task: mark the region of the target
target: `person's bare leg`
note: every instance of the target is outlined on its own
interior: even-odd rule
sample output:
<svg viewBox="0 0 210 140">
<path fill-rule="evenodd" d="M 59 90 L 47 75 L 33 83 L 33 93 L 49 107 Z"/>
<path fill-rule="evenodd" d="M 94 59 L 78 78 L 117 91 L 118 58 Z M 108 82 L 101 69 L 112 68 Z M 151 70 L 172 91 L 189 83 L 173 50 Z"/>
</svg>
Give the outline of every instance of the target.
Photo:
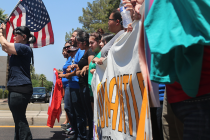
<svg viewBox="0 0 210 140">
<path fill-rule="evenodd" d="M 69 119 L 66 113 L 66 118 L 63 124 L 67 124 L 69 121 Z"/>
</svg>

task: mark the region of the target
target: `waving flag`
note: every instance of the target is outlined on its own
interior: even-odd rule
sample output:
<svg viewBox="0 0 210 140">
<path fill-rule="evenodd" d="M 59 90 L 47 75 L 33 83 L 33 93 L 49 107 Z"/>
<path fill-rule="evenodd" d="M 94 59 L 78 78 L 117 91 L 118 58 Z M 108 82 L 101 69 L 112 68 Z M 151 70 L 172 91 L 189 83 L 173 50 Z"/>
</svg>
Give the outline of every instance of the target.
<svg viewBox="0 0 210 140">
<path fill-rule="evenodd" d="M 54 44 L 54 37 L 51 23 L 49 15 L 43 2 L 41 1 L 43 0 L 20 0 L 17 5 L 11 14 L 7 22 L 6 31 L 6 37 L 8 42 L 14 42 L 14 38 L 13 40 L 14 35 L 12 34 L 14 29 L 19 26 L 25 26 L 29 27 L 32 34 L 36 37 L 37 41 L 33 44 L 31 44 L 31 47 L 36 48 L 42 47 L 50 44 Z"/>
</svg>

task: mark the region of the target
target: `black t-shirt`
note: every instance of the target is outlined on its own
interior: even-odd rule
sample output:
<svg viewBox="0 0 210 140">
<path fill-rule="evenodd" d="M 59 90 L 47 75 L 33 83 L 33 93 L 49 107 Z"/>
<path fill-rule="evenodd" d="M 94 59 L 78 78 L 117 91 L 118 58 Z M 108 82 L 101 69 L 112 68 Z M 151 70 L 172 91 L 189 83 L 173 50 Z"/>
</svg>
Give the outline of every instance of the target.
<svg viewBox="0 0 210 140">
<path fill-rule="evenodd" d="M 93 52 L 92 51 L 90 48 L 83 56 L 80 60 L 78 64 L 80 70 L 82 70 L 83 67 L 88 65 L 88 57 L 92 55 L 94 56 L 96 54 Z M 79 79 L 79 83 L 80 87 L 83 86 L 89 85 L 88 84 L 88 71 L 85 76 L 81 77 L 80 75 Z"/>
</svg>

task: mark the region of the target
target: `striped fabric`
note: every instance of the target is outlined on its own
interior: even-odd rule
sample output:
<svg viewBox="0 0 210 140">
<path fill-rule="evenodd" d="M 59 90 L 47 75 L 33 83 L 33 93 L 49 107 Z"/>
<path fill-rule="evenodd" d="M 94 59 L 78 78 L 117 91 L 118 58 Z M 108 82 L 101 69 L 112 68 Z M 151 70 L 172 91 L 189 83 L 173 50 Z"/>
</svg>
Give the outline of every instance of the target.
<svg viewBox="0 0 210 140">
<path fill-rule="evenodd" d="M 17 27 L 21 26 L 25 26 L 29 27 L 32 34 L 36 37 L 37 41 L 33 44 L 30 45 L 30 47 L 35 48 L 37 48 L 45 46 L 50 44 L 54 44 L 54 36 L 50 19 L 49 15 L 46 9 L 42 0 L 21 0 L 16 7 L 16 8 L 13 12 L 9 18 L 8 22 L 7 20 L 6 33 L 7 41 L 13 43 L 14 43 L 14 38 L 13 40 L 14 35 L 13 34 L 13 30 Z"/>
<path fill-rule="evenodd" d="M 175 103 L 171 103 L 172 110 L 177 118 L 183 123 L 184 127 L 184 129 L 183 140 L 209 140 L 210 138 L 210 107 L 209 109 L 210 103 L 210 94 L 206 94 L 206 95 L 201 96 L 187 100 Z"/>
</svg>

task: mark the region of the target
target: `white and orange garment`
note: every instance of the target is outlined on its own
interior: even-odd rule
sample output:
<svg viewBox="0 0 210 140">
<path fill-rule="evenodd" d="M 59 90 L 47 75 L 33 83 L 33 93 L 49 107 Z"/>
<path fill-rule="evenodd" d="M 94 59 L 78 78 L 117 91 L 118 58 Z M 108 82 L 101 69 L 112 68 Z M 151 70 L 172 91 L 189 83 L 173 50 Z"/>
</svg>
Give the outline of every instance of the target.
<svg viewBox="0 0 210 140">
<path fill-rule="evenodd" d="M 61 78 L 58 77 L 58 73 L 56 69 L 54 68 L 53 72 L 54 76 L 53 82 L 53 86 L 51 94 L 51 97 L 48 109 L 48 115 L 47 126 L 51 127 L 52 129 L 53 127 L 56 119 L 56 117 L 59 123 L 61 112 L 62 114 L 61 103 L 63 96 L 63 87 Z"/>
</svg>

